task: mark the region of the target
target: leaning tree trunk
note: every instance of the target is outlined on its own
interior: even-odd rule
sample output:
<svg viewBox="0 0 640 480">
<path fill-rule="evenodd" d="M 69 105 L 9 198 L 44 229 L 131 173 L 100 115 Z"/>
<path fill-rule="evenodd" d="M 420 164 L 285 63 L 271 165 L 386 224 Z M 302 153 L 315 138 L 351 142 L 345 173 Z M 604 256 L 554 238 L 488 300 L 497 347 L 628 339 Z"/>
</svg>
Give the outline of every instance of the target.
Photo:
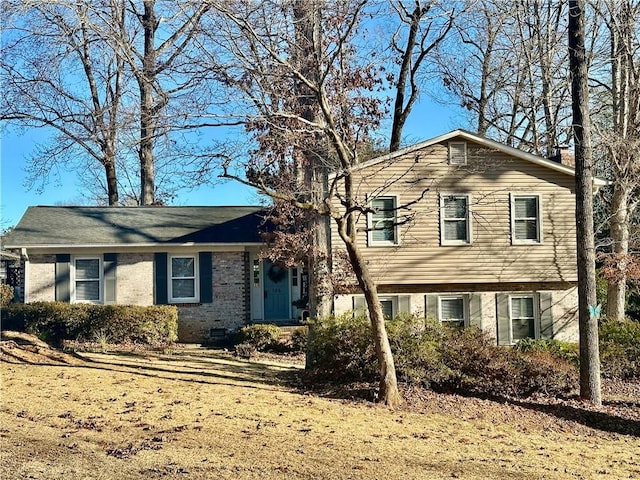
<svg viewBox="0 0 640 480">
<path fill-rule="evenodd" d="M 569 0 L 569 53 L 572 76 L 572 105 L 576 168 L 576 224 L 579 314 L 580 358 L 580 396 L 597 405 L 602 403 L 601 394 L 598 325 L 597 315 L 590 314 L 590 306 L 596 307 L 595 248 L 593 216 L 593 161 L 591 145 L 591 129 L 588 105 L 588 70 L 585 45 L 585 27 L 584 0 Z"/>
<path fill-rule="evenodd" d="M 351 213 L 347 219 L 338 222 L 338 228 L 339 234 L 345 245 L 358 283 L 364 294 L 370 319 L 375 350 L 377 358 L 380 378 L 378 400 L 393 408 L 401 404 L 402 400 L 398 387 L 394 360 L 386 330 L 385 321 L 377 289 L 377 285 L 370 272 L 366 260 L 363 256 L 353 236 L 348 233 L 355 231 L 355 222 Z"/>
</svg>

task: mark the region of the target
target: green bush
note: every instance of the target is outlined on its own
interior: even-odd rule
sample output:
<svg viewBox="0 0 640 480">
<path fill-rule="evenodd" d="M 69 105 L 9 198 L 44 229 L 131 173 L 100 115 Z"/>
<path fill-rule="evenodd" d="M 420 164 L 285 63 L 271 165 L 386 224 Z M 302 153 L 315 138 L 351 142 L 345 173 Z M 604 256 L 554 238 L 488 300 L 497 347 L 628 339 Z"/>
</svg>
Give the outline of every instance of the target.
<svg viewBox="0 0 640 480">
<path fill-rule="evenodd" d="M 377 363 L 371 338 L 371 331 L 370 322 L 364 314 L 354 317 L 350 311 L 339 316 L 333 316 L 322 319 L 317 319 L 310 322 L 309 348 L 314 353 L 308 361 L 310 367 L 313 371 L 313 375 L 322 378 L 331 378 L 335 380 L 368 380 L 375 377 L 377 370 Z"/>
<path fill-rule="evenodd" d="M 575 366 L 576 368 L 579 367 L 579 343 L 565 342 L 554 339 L 536 339 L 526 338 L 519 341 L 515 346 L 516 349 L 526 353 L 547 353 L 555 357 L 569 362 Z"/>
<path fill-rule="evenodd" d="M 308 331 L 308 327 L 304 326 L 295 329 L 291 334 L 291 350 L 295 352 L 305 352 L 307 347 Z"/>
<path fill-rule="evenodd" d="M 414 316 L 406 315 L 400 315 L 386 324 L 390 344 L 394 357 L 398 379 L 410 383 L 428 385 L 443 378 L 446 370 L 443 363 L 439 346 L 446 332 L 436 320 L 424 320 Z"/>
<path fill-rule="evenodd" d="M 404 315 L 387 322 L 387 330 L 394 357 L 398 378 L 402 381 L 420 385 L 437 390 L 479 395 L 524 397 L 539 393 L 554 395 L 568 393 L 577 385 L 577 369 L 569 362 L 544 351 L 526 351 L 496 346 L 494 340 L 476 327 L 461 329 L 452 329 L 432 320 L 425 320 L 416 316 Z M 335 380 L 377 380 L 377 363 L 372 343 L 369 319 L 364 316 L 353 318 L 351 314 L 312 322 L 313 336 L 311 342 L 313 352 L 312 375 Z"/>
<path fill-rule="evenodd" d="M 23 331 L 36 335 L 46 341 L 60 345 L 65 340 L 94 341 L 98 338 L 114 343 L 138 343 L 155 346 L 175 342 L 177 338 L 177 324 L 178 314 L 175 306 L 148 306 L 73 304 L 58 302 L 36 302 L 28 304 L 12 304 L 3 310 L 3 318 L 2 329 Z"/>
<path fill-rule="evenodd" d="M 14 297 L 14 289 L 11 285 L 5 284 L 0 284 L 0 307 L 4 307 L 8 305 L 13 301 Z"/>
<path fill-rule="evenodd" d="M 602 374 L 608 377 L 623 379 L 629 379 L 640 378 L 640 322 L 628 319 L 623 320 L 603 319 L 599 327 L 600 351 Z"/>
<path fill-rule="evenodd" d="M 253 324 L 241 328 L 238 333 L 238 343 L 245 343 L 253 345 L 257 351 L 264 351 L 275 346 L 278 342 L 282 330 L 278 326 L 271 324 Z"/>
</svg>

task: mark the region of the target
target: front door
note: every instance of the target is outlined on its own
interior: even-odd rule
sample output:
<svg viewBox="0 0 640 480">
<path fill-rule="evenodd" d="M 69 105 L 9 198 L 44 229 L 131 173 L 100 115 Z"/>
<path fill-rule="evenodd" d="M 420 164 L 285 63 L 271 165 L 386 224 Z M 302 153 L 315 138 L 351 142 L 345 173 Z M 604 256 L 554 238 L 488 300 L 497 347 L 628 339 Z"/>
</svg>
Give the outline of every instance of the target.
<svg viewBox="0 0 640 480">
<path fill-rule="evenodd" d="M 289 271 L 272 263 L 268 260 L 264 260 L 263 266 L 264 288 L 264 317 L 265 321 L 283 320 L 290 318 L 290 311 L 291 309 L 289 295 Z"/>
</svg>

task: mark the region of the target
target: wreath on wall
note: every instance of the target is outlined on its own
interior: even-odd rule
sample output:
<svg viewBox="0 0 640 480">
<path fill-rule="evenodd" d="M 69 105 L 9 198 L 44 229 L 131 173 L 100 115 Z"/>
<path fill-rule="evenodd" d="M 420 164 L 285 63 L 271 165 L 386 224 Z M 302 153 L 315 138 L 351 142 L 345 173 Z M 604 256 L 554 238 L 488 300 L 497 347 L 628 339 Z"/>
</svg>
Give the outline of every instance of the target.
<svg viewBox="0 0 640 480">
<path fill-rule="evenodd" d="M 280 283 L 285 278 L 287 274 L 287 270 L 274 264 L 271 264 L 267 272 L 267 274 L 270 280 L 275 283 Z"/>
</svg>

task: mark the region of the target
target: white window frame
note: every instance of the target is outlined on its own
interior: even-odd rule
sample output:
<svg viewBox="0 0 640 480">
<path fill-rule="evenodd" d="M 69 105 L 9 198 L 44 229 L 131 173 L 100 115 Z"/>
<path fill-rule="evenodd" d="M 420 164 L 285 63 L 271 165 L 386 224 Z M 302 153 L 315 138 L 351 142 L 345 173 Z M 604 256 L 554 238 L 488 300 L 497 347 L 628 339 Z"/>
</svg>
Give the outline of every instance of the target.
<svg viewBox="0 0 640 480">
<path fill-rule="evenodd" d="M 398 196 L 394 195 L 386 195 L 375 197 L 370 199 L 369 203 L 372 208 L 374 200 L 385 200 L 389 199 L 393 200 L 393 234 L 394 238 L 392 241 L 384 240 L 374 240 L 373 235 L 374 231 L 373 216 L 373 212 L 368 212 L 367 217 L 368 246 L 395 246 L 399 245 L 399 229 L 397 223 L 397 210 L 399 202 Z"/>
<path fill-rule="evenodd" d="M 454 166 L 462 166 L 467 165 L 467 142 L 448 142 L 448 161 L 449 165 Z"/>
<path fill-rule="evenodd" d="M 168 255 L 167 270 L 168 292 L 168 297 L 169 303 L 195 303 L 199 302 L 199 255 L 196 253 L 192 254 L 174 254 Z M 174 277 L 172 270 L 172 260 L 175 258 L 192 258 L 194 261 L 194 277 Z M 194 284 L 194 297 L 174 297 L 173 292 L 173 279 L 190 279 L 193 278 Z"/>
<path fill-rule="evenodd" d="M 100 256 L 72 256 L 70 264 L 70 287 L 71 291 L 70 293 L 71 303 L 83 303 L 100 304 L 104 303 L 104 275 L 103 258 Z M 80 300 L 76 298 L 76 285 L 77 281 L 98 281 L 99 283 L 98 289 L 99 293 L 99 297 L 98 300 Z M 76 262 L 79 260 L 98 260 L 98 265 L 99 277 L 96 279 L 76 279 Z"/>
<path fill-rule="evenodd" d="M 398 312 L 398 296 L 380 296 L 379 299 L 380 303 L 385 302 L 391 302 L 392 309 L 392 313 L 391 318 L 385 318 L 385 320 L 392 320 L 397 316 Z"/>
<path fill-rule="evenodd" d="M 442 300 L 462 300 L 463 310 L 463 318 L 461 319 L 463 323 L 463 327 L 467 327 L 469 324 L 469 299 L 468 295 L 464 294 L 454 294 L 450 295 L 443 295 L 437 297 L 437 317 L 439 322 L 445 324 L 451 320 L 444 320 L 442 317 L 443 310 L 442 305 Z"/>
<path fill-rule="evenodd" d="M 511 222 L 511 236 L 512 244 L 517 245 L 537 245 L 543 243 L 542 206 L 542 197 L 539 193 L 521 194 L 512 193 L 510 196 Z M 530 217 L 519 219 L 516 218 L 516 213 L 515 204 L 517 199 L 522 199 L 526 198 L 533 198 L 536 200 L 537 216 L 537 239 L 516 239 L 516 220 L 524 220 L 531 219 L 534 217 Z"/>
<path fill-rule="evenodd" d="M 440 237 L 441 245 L 470 245 L 472 242 L 472 225 L 471 202 L 471 195 L 458 193 L 441 193 L 440 198 Z M 445 199 L 450 197 L 458 198 L 458 197 L 466 199 L 466 218 L 464 219 L 466 222 L 466 239 L 462 240 L 450 240 L 445 238 L 445 225 L 446 221 L 458 221 L 462 218 L 445 218 Z"/>
<path fill-rule="evenodd" d="M 539 332 L 539 314 L 538 297 L 536 293 L 523 293 L 521 294 L 515 294 L 509 295 L 508 309 L 509 311 L 509 336 L 511 344 L 516 344 L 518 340 L 514 340 L 513 329 L 513 312 L 512 303 L 513 299 L 529 298 L 532 300 L 533 310 L 533 316 L 531 319 L 533 322 L 534 339 L 538 339 L 540 335 Z"/>
</svg>

